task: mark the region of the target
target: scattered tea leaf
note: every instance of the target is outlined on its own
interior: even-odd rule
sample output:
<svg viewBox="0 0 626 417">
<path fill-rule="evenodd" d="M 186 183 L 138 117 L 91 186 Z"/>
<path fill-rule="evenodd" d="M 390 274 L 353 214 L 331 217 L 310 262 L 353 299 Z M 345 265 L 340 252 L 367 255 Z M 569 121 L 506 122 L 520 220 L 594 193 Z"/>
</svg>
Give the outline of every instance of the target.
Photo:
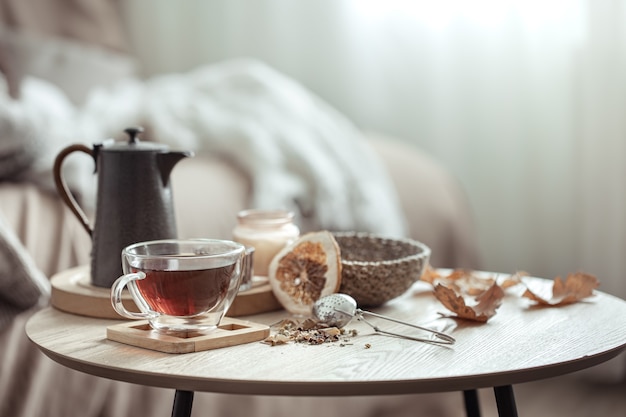
<svg viewBox="0 0 626 417">
<path fill-rule="evenodd" d="M 273 334 L 268 337 L 261 342 L 271 346 L 275 346 L 279 345 L 286 344 L 291 340 L 288 336 L 281 334 Z"/>
<path fill-rule="evenodd" d="M 554 279 L 551 298 L 542 297 L 534 291 L 527 287 L 522 296 L 530 299 L 541 305 L 550 306 L 559 306 L 574 303 L 588 297 L 593 296 L 593 290 L 599 286 L 599 281 L 595 276 L 584 273 L 576 273 L 568 275 L 565 281 L 558 277 Z"/>
<path fill-rule="evenodd" d="M 458 318 L 466 319 L 481 322 L 485 322 L 495 315 L 502 302 L 504 296 L 504 292 L 500 286 L 494 282 L 488 289 L 480 294 L 475 298 L 476 304 L 472 306 L 468 305 L 464 296 L 453 289 L 441 284 L 437 284 L 434 291 L 437 299 L 449 310 L 456 314 Z"/>
<path fill-rule="evenodd" d="M 325 324 L 312 319 L 297 320 L 291 319 L 285 319 L 272 325 L 273 333 L 262 342 L 274 347 L 275 346 L 290 343 L 302 343 L 314 345 L 337 342 L 349 342 L 350 338 L 357 335 L 356 330 L 347 330 L 344 328 L 330 327 Z"/>
</svg>

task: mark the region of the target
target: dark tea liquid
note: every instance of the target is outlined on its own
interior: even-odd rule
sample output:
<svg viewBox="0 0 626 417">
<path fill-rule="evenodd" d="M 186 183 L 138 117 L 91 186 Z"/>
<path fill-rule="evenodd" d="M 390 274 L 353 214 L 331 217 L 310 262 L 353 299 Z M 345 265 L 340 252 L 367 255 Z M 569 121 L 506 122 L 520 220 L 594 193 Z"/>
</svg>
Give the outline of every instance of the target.
<svg viewBox="0 0 626 417">
<path fill-rule="evenodd" d="M 137 287 L 145 300 L 153 310 L 173 316 L 194 316 L 208 311 L 216 306 L 225 296 L 229 288 L 230 280 L 235 268 L 235 264 L 210 269 L 181 271 L 157 270 L 142 270 L 146 275 L 145 279 L 136 281 Z"/>
</svg>

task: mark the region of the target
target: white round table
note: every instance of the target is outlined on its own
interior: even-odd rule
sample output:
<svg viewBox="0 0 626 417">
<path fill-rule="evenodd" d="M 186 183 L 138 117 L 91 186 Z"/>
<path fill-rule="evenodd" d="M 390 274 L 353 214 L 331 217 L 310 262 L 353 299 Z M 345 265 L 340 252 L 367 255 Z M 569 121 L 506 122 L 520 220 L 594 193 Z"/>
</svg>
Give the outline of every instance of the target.
<svg viewBox="0 0 626 417">
<path fill-rule="evenodd" d="M 49 357 L 67 367 L 102 377 L 134 383 L 175 389 L 174 416 L 190 415 L 194 391 L 255 395 L 322 396 L 384 395 L 455 391 L 464 391 L 469 416 L 479 415 L 475 389 L 494 386 L 500 416 L 517 416 L 512 386 L 516 384 L 561 375 L 597 365 L 614 357 L 626 349 L 626 301 L 600 292 L 588 300 L 562 307 L 542 308 L 533 306 L 528 300 L 513 294 L 508 295 L 494 317 L 484 324 L 442 317 L 439 313 L 450 313 L 434 298 L 430 285 L 420 282 L 404 295 L 375 310 L 378 313 L 451 333 L 458 340 L 453 346 L 439 346 L 377 334 L 364 323 L 354 320 L 346 327 L 359 333 L 348 341 L 319 345 L 289 344 L 272 346 L 259 342 L 187 354 L 169 354 L 119 343 L 106 339 L 106 327 L 121 321 L 86 317 L 47 308 L 35 314 L 26 325 L 27 336 Z M 241 318 L 269 325 L 290 316 L 283 310 Z M 406 327 L 381 320 L 380 327 L 398 332 L 406 332 Z M 546 284 L 545 280 L 532 278 L 538 284 Z"/>
</svg>

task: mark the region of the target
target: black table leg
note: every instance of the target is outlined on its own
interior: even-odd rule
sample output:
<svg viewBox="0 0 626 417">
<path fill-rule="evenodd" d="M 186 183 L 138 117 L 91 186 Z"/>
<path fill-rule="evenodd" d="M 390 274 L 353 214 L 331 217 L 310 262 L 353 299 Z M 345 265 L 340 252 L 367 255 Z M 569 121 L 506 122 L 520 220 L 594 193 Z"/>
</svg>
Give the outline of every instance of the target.
<svg viewBox="0 0 626 417">
<path fill-rule="evenodd" d="M 495 396 L 497 405 L 498 413 L 499 417 L 517 417 L 517 411 L 514 396 L 513 389 L 511 385 L 505 385 L 507 386 L 494 387 Z"/>
<path fill-rule="evenodd" d="M 176 390 L 174 400 L 172 412 L 172 417 L 190 417 L 192 409 L 194 393 L 193 391 Z"/>
<path fill-rule="evenodd" d="M 465 390 L 463 393 L 466 412 L 467 417 L 480 417 L 480 410 L 478 397 L 477 390 L 473 389 L 474 390 Z"/>
</svg>

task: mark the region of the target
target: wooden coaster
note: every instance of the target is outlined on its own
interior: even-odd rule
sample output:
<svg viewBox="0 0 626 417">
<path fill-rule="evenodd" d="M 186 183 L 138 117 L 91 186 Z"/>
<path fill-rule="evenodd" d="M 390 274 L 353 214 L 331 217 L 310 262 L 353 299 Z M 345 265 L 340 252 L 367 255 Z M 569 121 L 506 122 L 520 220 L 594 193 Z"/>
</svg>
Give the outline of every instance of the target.
<svg viewBox="0 0 626 417">
<path fill-rule="evenodd" d="M 51 303 L 55 308 L 69 313 L 98 318 L 122 319 L 112 307 L 110 299 L 110 289 L 92 285 L 88 266 L 80 266 L 60 272 L 51 278 L 52 291 L 51 296 Z M 268 282 L 259 278 L 253 282 L 253 287 L 248 290 L 240 292 L 236 297 L 227 313 L 228 317 L 239 317 L 273 311 L 282 309 L 282 306 L 275 297 Z M 137 312 L 139 310 L 125 290 L 123 297 L 123 303 L 127 310 Z"/>
<path fill-rule="evenodd" d="M 270 333 L 269 326 L 242 320 L 224 317 L 217 329 L 210 333 L 204 334 L 192 332 L 182 335 L 162 334 L 152 329 L 147 320 L 127 322 L 107 327 L 107 339 L 126 344 L 167 353 L 185 353 L 196 352 L 238 345 L 262 340 L 268 337 Z"/>
</svg>

